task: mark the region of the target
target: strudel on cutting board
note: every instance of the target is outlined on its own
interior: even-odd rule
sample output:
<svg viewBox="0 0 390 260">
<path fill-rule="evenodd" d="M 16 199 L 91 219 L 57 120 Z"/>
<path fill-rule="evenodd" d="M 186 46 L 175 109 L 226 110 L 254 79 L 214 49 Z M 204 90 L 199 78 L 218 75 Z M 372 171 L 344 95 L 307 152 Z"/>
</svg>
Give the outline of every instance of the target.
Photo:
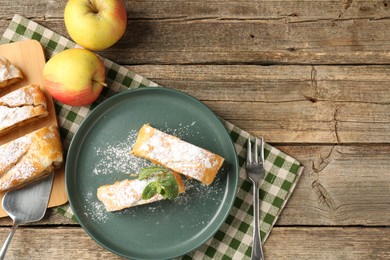
<svg viewBox="0 0 390 260">
<path fill-rule="evenodd" d="M 6 58 L 2 56 L 0 56 L 0 89 L 20 81 L 23 79 L 23 75 L 20 69 L 16 66 L 10 63 L 10 61 Z"/>
<path fill-rule="evenodd" d="M 0 98 L 0 135 L 4 134 L 10 131 L 15 128 L 33 121 L 48 115 L 46 99 L 43 92 L 38 85 L 29 85 L 9 93 Z"/>
<path fill-rule="evenodd" d="M 23 136 L 0 146 L 0 192 L 18 188 L 33 181 L 43 177 L 51 173 L 62 165 L 63 159 L 62 147 L 58 129 L 54 126 L 45 127 Z"/>
<path fill-rule="evenodd" d="M 150 203 L 164 199 L 163 195 L 157 194 L 149 199 L 142 199 L 142 195 L 144 190 L 147 185 L 156 180 L 157 177 L 153 177 L 146 179 L 137 179 L 118 181 L 111 185 L 105 185 L 98 188 L 97 192 L 97 196 L 99 200 L 103 203 L 107 211 L 116 211 L 131 207 Z M 171 172 L 176 180 L 178 187 L 178 192 L 181 193 L 185 191 L 185 187 L 179 173 Z"/>
<path fill-rule="evenodd" d="M 156 164 L 160 165 L 191 178 L 201 181 L 204 185 L 211 185 L 224 161 L 224 158 L 205 149 L 201 148 L 154 128 L 145 123 L 139 131 L 137 139 L 131 153 L 137 156 L 147 159 Z"/>
</svg>

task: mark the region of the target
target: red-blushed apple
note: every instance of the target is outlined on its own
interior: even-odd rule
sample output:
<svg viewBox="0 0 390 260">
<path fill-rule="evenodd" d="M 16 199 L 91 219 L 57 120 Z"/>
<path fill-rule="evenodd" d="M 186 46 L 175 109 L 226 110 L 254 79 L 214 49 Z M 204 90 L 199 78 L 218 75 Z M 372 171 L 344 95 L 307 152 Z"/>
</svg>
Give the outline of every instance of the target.
<svg viewBox="0 0 390 260">
<path fill-rule="evenodd" d="M 105 83 L 105 68 L 103 63 L 99 57 L 91 51 L 84 49 L 79 49 L 76 48 L 65 50 L 55 55 L 45 64 L 43 72 L 44 81 L 44 85 L 53 98 L 61 102 L 61 103 L 73 106 L 82 106 L 90 104 L 96 100 L 100 94 Z"/>
<path fill-rule="evenodd" d="M 78 44 L 90 50 L 102 50 L 112 46 L 122 37 L 126 30 L 127 22 L 127 17 L 125 8 L 123 4 L 122 0 L 69 0 L 64 11 L 64 19 L 66 28 L 71 38 Z"/>
</svg>

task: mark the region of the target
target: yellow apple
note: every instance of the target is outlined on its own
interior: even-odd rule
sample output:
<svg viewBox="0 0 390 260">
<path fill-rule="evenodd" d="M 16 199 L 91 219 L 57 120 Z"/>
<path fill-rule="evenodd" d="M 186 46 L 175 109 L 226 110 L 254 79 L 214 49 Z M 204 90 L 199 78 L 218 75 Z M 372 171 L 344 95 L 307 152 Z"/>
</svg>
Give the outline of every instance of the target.
<svg viewBox="0 0 390 260">
<path fill-rule="evenodd" d="M 73 106 L 82 106 L 87 105 L 95 101 L 101 93 L 103 86 L 105 86 L 105 68 L 103 63 L 99 57 L 91 51 L 84 49 L 79 49 L 75 48 L 66 50 L 59 53 L 54 56 L 45 64 L 43 72 L 44 84 L 49 93 L 57 100 L 65 104 Z"/>
<path fill-rule="evenodd" d="M 127 17 L 125 8 L 121 0 L 69 0 L 65 8 L 64 14 L 65 26 L 71 38 L 78 44 L 90 50 L 103 50 L 113 45 L 122 37 L 126 30 L 127 22 Z"/>
</svg>

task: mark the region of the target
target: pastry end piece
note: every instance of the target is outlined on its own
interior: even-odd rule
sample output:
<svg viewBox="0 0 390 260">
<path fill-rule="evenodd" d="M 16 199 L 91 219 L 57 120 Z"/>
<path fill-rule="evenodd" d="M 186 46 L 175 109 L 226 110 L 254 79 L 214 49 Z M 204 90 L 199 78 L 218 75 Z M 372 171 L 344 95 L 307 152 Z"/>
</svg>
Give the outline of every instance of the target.
<svg viewBox="0 0 390 260">
<path fill-rule="evenodd" d="M 156 164 L 161 165 L 171 170 L 182 174 L 190 178 L 196 179 L 206 185 L 210 185 L 214 180 L 224 161 L 224 158 L 207 150 L 184 141 L 179 138 L 163 132 L 147 124 L 145 124 L 140 128 L 136 142 L 131 152 L 133 155 L 147 159 Z"/>
</svg>

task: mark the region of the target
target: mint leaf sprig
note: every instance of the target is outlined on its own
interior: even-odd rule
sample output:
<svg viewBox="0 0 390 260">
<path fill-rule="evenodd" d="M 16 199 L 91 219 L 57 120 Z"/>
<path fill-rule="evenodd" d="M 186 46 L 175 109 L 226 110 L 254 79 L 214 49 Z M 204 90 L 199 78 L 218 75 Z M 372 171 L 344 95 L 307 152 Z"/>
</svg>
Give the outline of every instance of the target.
<svg viewBox="0 0 390 260">
<path fill-rule="evenodd" d="M 142 194 L 142 199 L 146 200 L 151 198 L 157 194 L 161 195 L 167 199 L 174 200 L 178 196 L 179 192 L 179 188 L 176 180 L 172 172 L 165 168 L 160 166 L 149 166 L 151 167 L 146 167 L 142 169 L 139 173 L 138 178 L 140 180 L 147 179 L 156 176 L 157 180 L 150 182 L 145 188 Z"/>
</svg>

